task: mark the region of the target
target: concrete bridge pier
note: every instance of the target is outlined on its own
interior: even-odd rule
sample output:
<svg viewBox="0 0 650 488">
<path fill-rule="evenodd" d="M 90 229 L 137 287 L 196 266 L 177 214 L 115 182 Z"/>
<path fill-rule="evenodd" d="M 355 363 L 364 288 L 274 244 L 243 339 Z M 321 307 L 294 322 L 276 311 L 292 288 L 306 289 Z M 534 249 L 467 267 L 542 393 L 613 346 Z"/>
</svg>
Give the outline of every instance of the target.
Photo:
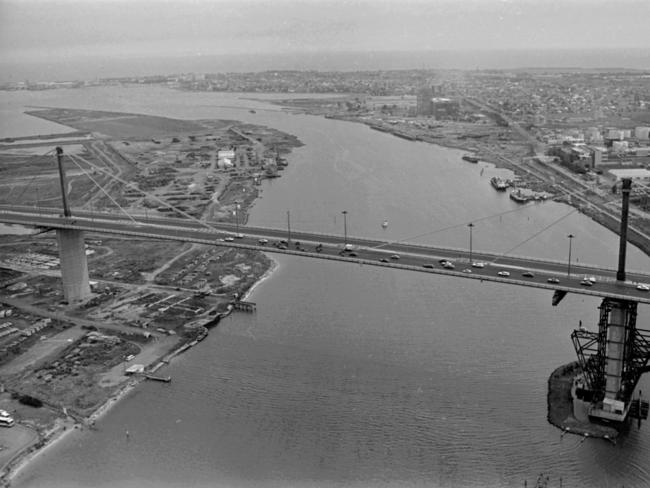
<svg viewBox="0 0 650 488">
<path fill-rule="evenodd" d="M 56 231 L 59 250 L 60 261 L 63 291 L 65 299 L 68 303 L 72 303 L 84 300 L 91 295 L 89 282 L 87 260 L 85 252 L 84 239 L 84 234 L 82 230 L 66 229 L 60 229 Z"/>
</svg>

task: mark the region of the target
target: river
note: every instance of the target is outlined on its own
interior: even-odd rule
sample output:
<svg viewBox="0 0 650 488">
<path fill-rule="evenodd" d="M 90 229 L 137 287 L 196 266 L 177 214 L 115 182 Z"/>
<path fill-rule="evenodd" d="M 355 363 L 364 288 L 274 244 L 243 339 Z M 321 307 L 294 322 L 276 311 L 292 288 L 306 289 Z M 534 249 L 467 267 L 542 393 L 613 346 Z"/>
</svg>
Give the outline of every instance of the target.
<svg viewBox="0 0 650 488">
<path fill-rule="evenodd" d="M 98 422 L 98 431 L 74 433 L 19 472 L 15 487 L 153 487 L 422 486 L 443 487 L 532 486 L 540 472 L 550 477 L 549 487 L 647 486 L 650 481 L 650 432 L 634 428 L 616 445 L 564 435 L 546 421 L 546 381 L 553 368 L 576 358 L 569 336 L 580 320 L 593 330 L 598 317 L 598 300 L 571 294 L 556 308 L 548 292 L 489 283 L 289 257 L 273 257 L 279 265 L 270 278 L 254 289 L 250 299 L 258 303 L 256 315 L 232 314 L 197 347 L 178 358 L 163 371 L 174 378 L 171 384 L 143 383 Z M 107 87 L 30 93 L 0 93 L 2 117 L 15 117 L 21 134 L 3 121 L 4 136 L 24 134 L 31 118 L 18 114 L 26 104 L 136 112 L 190 119 L 227 118 L 268 125 L 296 135 L 306 144 L 292 153 L 282 178 L 267 183 L 249 218 L 250 225 L 285 226 L 289 210 L 292 228 L 343 234 L 342 210 L 346 210 L 348 234 L 468 248 L 468 223 L 473 221 L 473 249 L 567 260 L 568 234 L 574 234 L 572 260 L 616 267 L 618 237 L 567 206 L 551 202 L 518 206 L 487 184 L 495 169 L 461 161 L 461 151 L 407 141 L 356 124 L 282 112 L 278 107 L 232 94 L 184 93 L 157 87 Z M 635 248 L 628 249 L 629 268 L 650 270 L 650 259 Z M 649 307 L 640 306 L 638 326 L 648 328 Z M 640 388 L 650 392 L 650 380 L 646 374 Z M 33 132 L 44 131 L 38 121 Z"/>
</svg>

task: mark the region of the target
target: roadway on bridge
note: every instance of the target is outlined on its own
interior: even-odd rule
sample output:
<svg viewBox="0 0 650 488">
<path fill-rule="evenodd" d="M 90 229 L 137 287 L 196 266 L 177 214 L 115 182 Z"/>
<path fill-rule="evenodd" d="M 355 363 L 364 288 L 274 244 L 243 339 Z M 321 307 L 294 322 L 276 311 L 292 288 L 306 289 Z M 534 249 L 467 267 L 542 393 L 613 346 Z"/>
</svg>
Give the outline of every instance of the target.
<svg viewBox="0 0 650 488">
<path fill-rule="evenodd" d="M 120 215 L 80 213 L 69 219 L 60 217 L 57 210 L 46 211 L 32 208 L 19 211 L 0 210 L 0 221 L 4 222 L 55 229 L 62 228 L 77 229 L 93 232 L 158 239 L 175 240 L 259 250 L 275 253 L 298 255 L 313 258 L 423 272 L 553 290 L 560 290 L 592 296 L 631 300 L 650 304 L 650 292 L 637 289 L 637 283 L 650 283 L 650 274 L 639 272 L 627 272 L 627 282 L 615 281 L 616 271 L 599 267 L 571 264 L 571 276 L 567 276 L 568 263 L 520 257 L 502 256 L 478 251 L 472 253 L 472 263 L 466 250 L 412 244 L 403 242 L 395 243 L 348 236 L 347 241 L 351 250 L 343 253 L 343 236 L 324 235 L 302 232 L 291 232 L 291 243 L 286 229 L 271 229 L 236 226 L 222 223 L 210 223 L 208 228 L 205 223 L 176 219 L 152 219 L 136 222 Z M 596 279 L 590 285 L 586 284 L 585 275 Z M 442 263 L 444 259 L 450 262 L 453 267 Z M 483 263 L 482 267 L 472 266 L 473 263 Z"/>
</svg>

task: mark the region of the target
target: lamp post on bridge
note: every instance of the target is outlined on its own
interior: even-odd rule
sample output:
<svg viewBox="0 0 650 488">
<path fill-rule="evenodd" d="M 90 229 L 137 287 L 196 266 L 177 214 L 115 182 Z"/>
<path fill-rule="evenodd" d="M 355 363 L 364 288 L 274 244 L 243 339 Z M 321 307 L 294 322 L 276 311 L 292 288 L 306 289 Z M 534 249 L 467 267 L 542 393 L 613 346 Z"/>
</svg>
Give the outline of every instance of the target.
<svg viewBox="0 0 650 488">
<path fill-rule="evenodd" d="M 470 222 L 468 225 L 469 231 L 469 263 L 471 267 L 472 261 L 472 232 L 474 225 L 474 224 Z"/>
<path fill-rule="evenodd" d="M 288 209 L 287 214 L 287 228 L 288 232 L 287 241 L 290 246 L 291 243 L 291 235 L 290 216 L 290 212 Z"/>
<path fill-rule="evenodd" d="M 570 279 L 571 271 L 571 259 L 572 243 L 572 239 L 575 237 L 572 233 L 567 236 L 569 240 L 569 247 L 568 260 L 567 277 L 569 277 Z"/>
<path fill-rule="evenodd" d="M 236 229 L 236 233 L 239 234 L 239 215 L 240 203 L 241 202 L 237 201 L 235 203 L 235 213 Z"/>
<path fill-rule="evenodd" d="M 347 246 L 347 213 L 348 213 L 345 209 L 342 213 L 344 217 L 344 246 Z"/>
</svg>

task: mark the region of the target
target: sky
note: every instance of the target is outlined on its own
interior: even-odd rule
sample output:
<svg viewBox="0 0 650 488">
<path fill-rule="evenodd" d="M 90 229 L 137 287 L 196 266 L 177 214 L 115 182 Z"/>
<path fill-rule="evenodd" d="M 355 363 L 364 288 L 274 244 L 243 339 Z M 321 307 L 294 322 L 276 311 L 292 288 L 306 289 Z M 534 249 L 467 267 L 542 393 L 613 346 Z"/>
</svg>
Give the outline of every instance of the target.
<svg viewBox="0 0 650 488">
<path fill-rule="evenodd" d="M 491 50 L 633 48 L 650 50 L 650 1 L 644 0 L 127 0 L 0 0 L 0 63 L 25 63 L 90 58 L 131 59 L 149 57 L 176 56 L 314 53 L 319 52 L 422 51 L 457 50 L 462 51 Z"/>
</svg>

